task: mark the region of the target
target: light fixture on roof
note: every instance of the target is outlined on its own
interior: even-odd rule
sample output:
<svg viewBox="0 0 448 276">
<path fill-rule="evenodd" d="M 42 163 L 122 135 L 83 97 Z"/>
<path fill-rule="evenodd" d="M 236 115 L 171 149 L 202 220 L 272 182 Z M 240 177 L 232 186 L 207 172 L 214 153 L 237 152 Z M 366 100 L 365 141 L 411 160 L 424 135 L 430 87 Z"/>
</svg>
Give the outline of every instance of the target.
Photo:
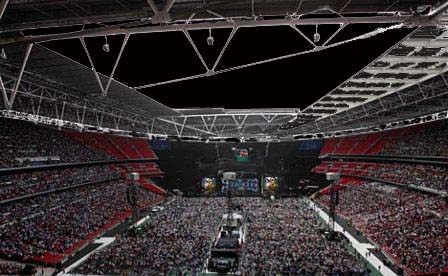
<svg viewBox="0 0 448 276">
<path fill-rule="evenodd" d="M 209 29 L 209 36 L 207 38 L 207 42 L 208 46 L 213 46 L 214 44 L 214 39 L 211 32 L 211 29 Z"/>
<path fill-rule="evenodd" d="M 103 48 L 103 51 L 107 53 L 111 52 L 110 51 L 110 45 L 109 45 L 107 40 L 107 36 L 105 36 L 105 43 L 102 48 Z"/>
<path fill-rule="evenodd" d="M 4 60 L 8 59 L 7 58 L 6 52 L 5 51 L 3 47 L 0 54 L 0 58 Z"/>
<path fill-rule="evenodd" d="M 320 37 L 321 38 L 319 33 L 318 32 L 318 24 L 316 24 L 316 30 L 313 37 L 314 43 L 316 43 L 320 41 Z"/>
</svg>

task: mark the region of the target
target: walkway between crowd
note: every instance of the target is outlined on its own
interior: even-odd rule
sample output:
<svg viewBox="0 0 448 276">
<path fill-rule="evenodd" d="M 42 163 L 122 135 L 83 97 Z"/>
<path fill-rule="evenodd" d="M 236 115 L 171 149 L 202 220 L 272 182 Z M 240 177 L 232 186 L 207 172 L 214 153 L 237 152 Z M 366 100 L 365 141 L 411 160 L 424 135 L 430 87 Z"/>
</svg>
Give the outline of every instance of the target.
<svg viewBox="0 0 448 276">
<path fill-rule="evenodd" d="M 347 231 L 336 222 L 335 223 L 335 231 L 340 232 L 347 238 L 348 238 L 351 244 L 360 255 L 365 259 L 383 275 L 388 276 L 397 276 L 397 274 L 384 264 L 382 261 L 372 254 L 370 254 L 370 249 L 376 248 L 370 243 L 361 243 Z M 329 217 L 320 207 L 310 200 L 308 200 L 310 205 L 327 224 L 329 221 Z"/>
</svg>

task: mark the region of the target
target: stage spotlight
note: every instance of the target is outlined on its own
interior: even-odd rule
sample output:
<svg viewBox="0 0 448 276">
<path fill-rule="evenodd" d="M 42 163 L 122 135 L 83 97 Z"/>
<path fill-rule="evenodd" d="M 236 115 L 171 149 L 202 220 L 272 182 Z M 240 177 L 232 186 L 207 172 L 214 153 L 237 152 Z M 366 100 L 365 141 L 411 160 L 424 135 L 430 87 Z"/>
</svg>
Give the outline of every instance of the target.
<svg viewBox="0 0 448 276">
<path fill-rule="evenodd" d="M 3 47 L 0 54 L 1 59 L 6 60 L 7 58 L 6 52 L 5 51 Z"/>
<path fill-rule="evenodd" d="M 207 43 L 209 46 L 213 46 L 214 44 L 214 39 L 211 33 L 211 29 L 209 29 L 209 35 L 207 39 Z"/>
<path fill-rule="evenodd" d="M 111 52 L 110 51 L 110 45 L 108 44 L 107 37 L 105 37 L 105 43 L 102 48 L 103 48 L 103 51 L 107 53 Z"/>
<path fill-rule="evenodd" d="M 314 41 L 314 43 L 316 43 L 320 41 L 320 34 L 318 32 L 318 25 L 316 25 L 316 32 L 315 32 L 313 37 Z"/>
</svg>

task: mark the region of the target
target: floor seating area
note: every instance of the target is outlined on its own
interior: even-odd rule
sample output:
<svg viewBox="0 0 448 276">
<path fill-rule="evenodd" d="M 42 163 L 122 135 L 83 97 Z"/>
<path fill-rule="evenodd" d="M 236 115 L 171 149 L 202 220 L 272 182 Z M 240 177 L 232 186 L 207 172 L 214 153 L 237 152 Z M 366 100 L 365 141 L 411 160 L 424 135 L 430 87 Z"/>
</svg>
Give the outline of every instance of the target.
<svg viewBox="0 0 448 276">
<path fill-rule="evenodd" d="M 325 227 L 309 207 L 304 199 L 292 198 L 282 198 L 273 202 L 257 197 L 240 197 L 234 200 L 251 222 L 241 258 L 240 275 L 343 275 L 358 276 L 365 275 L 365 266 L 356 259 L 355 255 L 346 250 L 346 242 L 328 242 L 321 233 Z M 225 199 L 221 197 L 202 197 L 192 198 L 182 197 L 171 203 L 148 224 L 143 226 L 141 235 L 124 234 L 108 247 L 91 255 L 88 260 L 75 269 L 75 273 L 87 275 L 116 275 L 120 274 L 137 275 L 202 275 L 205 261 L 209 255 L 210 233 L 215 232 L 221 218 Z"/>
</svg>

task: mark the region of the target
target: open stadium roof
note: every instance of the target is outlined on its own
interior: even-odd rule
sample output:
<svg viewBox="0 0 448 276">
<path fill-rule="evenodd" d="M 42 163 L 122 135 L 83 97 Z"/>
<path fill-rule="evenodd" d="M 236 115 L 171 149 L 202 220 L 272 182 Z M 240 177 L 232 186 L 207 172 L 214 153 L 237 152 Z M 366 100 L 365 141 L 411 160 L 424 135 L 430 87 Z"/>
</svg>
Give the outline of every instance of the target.
<svg viewBox="0 0 448 276">
<path fill-rule="evenodd" d="M 446 10 L 448 1 L 376 1 L 346 0 L 324 1 L 299 0 L 289 1 L 192 1 L 176 0 L 158 1 L 148 0 L 80 1 L 8 0 L 0 4 L 0 46 L 9 56 L 0 62 L 2 105 L 5 110 L 57 119 L 64 122 L 166 135 L 204 137 L 258 137 L 262 136 L 285 137 L 368 127 L 447 110 L 447 105 L 448 39 Z M 412 33 L 364 68 L 304 110 L 286 109 L 229 110 L 216 108 L 172 109 L 138 92 L 139 89 L 223 73 L 277 60 L 323 50 L 399 28 L 415 28 Z M 113 75 L 129 37 L 136 33 L 183 31 L 204 66 L 204 74 L 131 88 L 113 79 Z M 264 26 L 290 26 L 311 45 L 311 50 L 240 66 L 217 70 L 217 66 L 234 34 L 241 28 Z M 107 76 L 96 71 L 83 38 L 119 34 L 124 34 L 125 38 L 111 74 Z M 189 33 L 191 29 L 233 28 L 213 67 L 206 64 Z M 38 44 L 41 42 L 73 38 L 80 38 L 91 65 L 91 69 Z M 318 45 L 304 35 L 296 25 L 339 24 L 339 28 L 323 45 Z M 360 23 L 389 23 L 390 27 L 384 27 L 344 41 L 332 42 L 333 38 L 348 25 Z M 84 25 L 75 31 L 65 28 Z"/>
</svg>

